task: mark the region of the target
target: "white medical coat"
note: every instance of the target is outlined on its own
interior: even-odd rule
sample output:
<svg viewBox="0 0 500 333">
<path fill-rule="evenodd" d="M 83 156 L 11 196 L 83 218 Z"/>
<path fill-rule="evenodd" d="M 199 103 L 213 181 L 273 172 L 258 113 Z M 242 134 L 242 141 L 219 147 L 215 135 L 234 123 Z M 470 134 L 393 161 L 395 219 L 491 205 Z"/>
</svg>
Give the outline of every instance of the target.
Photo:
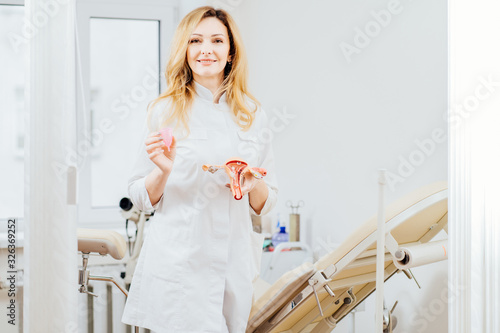
<svg viewBox="0 0 500 333">
<path fill-rule="evenodd" d="M 176 332 L 183 333 L 218 332 L 240 333 L 245 331 L 251 307 L 253 290 L 252 283 L 260 268 L 260 260 L 263 238 L 252 230 L 251 214 L 255 214 L 249 203 L 247 194 L 238 202 L 224 185 L 230 181 L 223 169 L 214 174 L 202 170 L 202 164 L 223 165 L 227 159 L 234 157 L 244 158 L 252 167 L 263 167 L 269 172 L 264 179 L 269 189 L 269 195 L 260 215 L 266 214 L 275 206 L 277 190 L 271 141 L 272 134 L 267 126 L 267 117 L 261 109 L 257 111 L 253 125 L 249 131 L 243 132 L 235 122 L 227 104 L 225 94 L 221 96 L 218 104 L 213 104 L 213 96 L 210 90 L 195 81 L 196 95 L 192 108 L 189 122 L 190 134 L 184 140 L 180 132 L 175 133 L 177 141 L 177 155 L 162 197 L 158 203 L 152 206 L 145 187 L 145 178 L 155 166 L 149 159 L 143 144 L 129 184 L 129 194 L 132 202 L 138 209 L 146 211 L 156 210 L 150 224 L 132 281 L 122 320 L 126 324 L 147 328 L 159 333 Z M 155 108 L 155 120 L 166 104 L 159 103 Z"/>
</svg>

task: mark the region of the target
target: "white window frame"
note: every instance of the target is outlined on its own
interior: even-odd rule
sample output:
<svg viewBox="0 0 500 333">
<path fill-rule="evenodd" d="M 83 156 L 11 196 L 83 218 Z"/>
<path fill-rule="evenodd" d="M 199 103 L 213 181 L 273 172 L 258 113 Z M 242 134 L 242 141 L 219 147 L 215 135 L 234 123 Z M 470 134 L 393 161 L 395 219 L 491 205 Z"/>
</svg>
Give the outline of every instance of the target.
<svg viewBox="0 0 500 333">
<path fill-rule="evenodd" d="M 0 0 L 0 5 L 20 5 L 24 6 L 24 0 L 7 0 L 9 1 Z"/>
<path fill-rule="evenodd" d="M 77 126 L 78 140 L 85 140 L 85 132 L 90 137 L 90 40 L 90 18 L 106 18 L 155 20 L 159 21 L 159 36 L 160 92 L 165 90 L 164 76 L 161 72 L 165 70 L 168 48 L 179 19 L 179 0 L 171 0 L 77 0 L 76 15 L 77 29 L 77 85 Z M 115 208 L 93 208 L 91 201 L 91 165 L 89 157 L 78 172 L 78 226 L 88 228 L 96 228 L 119 229 L 123 228 L 124 221 L 119 212 L 118 201 Z M 78 70 L 81 63 L 81 71 Z"/>
</svg>

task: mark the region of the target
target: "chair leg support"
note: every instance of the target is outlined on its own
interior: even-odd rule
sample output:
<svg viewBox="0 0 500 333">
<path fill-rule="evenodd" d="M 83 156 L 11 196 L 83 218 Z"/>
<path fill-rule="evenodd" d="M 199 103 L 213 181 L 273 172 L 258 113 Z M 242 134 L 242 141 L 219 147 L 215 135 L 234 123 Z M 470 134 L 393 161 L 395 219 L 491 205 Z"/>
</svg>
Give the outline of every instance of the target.
<svg viewBox="0 0 500 333">
<path fill-rule="evenodd" d="M 83 267 L 80 271 L 79 280 L 80 287 L 79 291 L 82 293 L 86 293 L 92 296 L 97 297 L 97 295 L 92 293 L 87 290 L 88 282 L 89 280 L 100 281 L 104 281 L 111 282 L 118 287 L 123 294 L 128 298 L 128 292 L 121 286 L 117 283 L 113 277 L 99 276 L 95 276 L 89 275 L 89 271 L 87 271 L 87 267 L 89 255 L 89 253 L 82 253 L 83 263 Z M 139 333 L 139 327 L 133 326 L 134 330 L 134 333 Z"/>
<path fill-rule="evenodd" d="M 88 279 L 90 280 L 99 281 L 106 281 L 114 283 L 122 292 L 127 298 L 128 296 L 128 292 L 123 288 L 115 281 L 113 277 L 98 276 L 94 276 L 90 275 Z"/>
</svg>

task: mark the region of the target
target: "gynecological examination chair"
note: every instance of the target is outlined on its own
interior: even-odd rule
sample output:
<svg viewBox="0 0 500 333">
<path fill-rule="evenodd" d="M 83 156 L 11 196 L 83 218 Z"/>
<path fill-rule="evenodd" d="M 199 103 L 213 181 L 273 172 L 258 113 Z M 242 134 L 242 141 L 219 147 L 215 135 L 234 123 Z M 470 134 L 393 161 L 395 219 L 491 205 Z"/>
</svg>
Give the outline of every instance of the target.
<svg viewBox="0 0 500 333">
<path fill-rule="evenodd" d="M 270 333 L 281 332 L 292 333 L 305 332 L 322 333 L 331 332 L 342 319 L 359 304 L 375 291 L 376 275 L 377 217 L 373 217 L 363 224 L 336 249 L 322 257 L 314 265 L 308 262 L 285 274 L 279 279 L 253 304 L 246 333 Z M 384 282 L 400 271 L 412 279 L 411 268 L 447 259 L 447 240 L 431 241 L 442 230 L 447 231 L 447 213 L 448 192 L 446 182 L 439 182 L 421 188 L 403 197 L 386 207 L 385 224 L 385 233 Z M 78 248 L 83 256 L 83 268 L 80 272 L 80 291 L 85 293 L 88 280 L 101 280 L 113 282 L 127 296 L 126 291 L 111 278 L 90 276 L 86 270 L 89 253 L 109 254 L 117 260 L 124 257 L 126 246 L 125 241 L 121 235 L 112 231 L 78 229 Z"/>
<path fill-rule="evenodd" d="M 377 218 L 373 217 L 363 224 L 336 249 L 322 257 L 314 264 L 306 263 L 285 274 L 278 280 L 253 304 L 246 332 L 250 333 L 279 332 L 293 333 L 304 332 L 322 333 L 331 332 L 342 319 L 376 289 L 376 256 L 377 238 Z M 385 208 L 385 219 L 381 220 L 381 224 L 385 229 L 385 255 L 383 262 L 384 282 L 399 272 L 403 272 L 408 278 L 412 278 L 411 268 L 447 259 L 447 240 L 431 241 L 442 229 L 447 232 L 448 212 L 447 205 L 448 194 L 446 182 L 439 182 L 424 187 L 399 199 Z"/>
<path fill-rule="evenodd" d="M 126 297 L 128 296 L 128 292 L 121 286 L 117 283 L 113 277 L 99 276 L 90 275 L 90 273 L 87 269 L 88 259 L 91 254 L 98 255 L 108 255 L 117 260 L 121 260 L 125 256 L 126 250 L 126 243 L 122 235 L 115 231 L 98 229 L 79 229 L 77 230 L 78 246 L 78 251 L 82 254 L 83 264 L 79 272 L 79 282 L 80 286 L 79 291 L 96 297 L 98 296 L 88 291 L 88 284 L 89 280 L 98 281 L 104 281 L 111 282 L 119 288 Z M 139 328 L 135 327 L 134 333 L 139 333 Z"/>
</svg>

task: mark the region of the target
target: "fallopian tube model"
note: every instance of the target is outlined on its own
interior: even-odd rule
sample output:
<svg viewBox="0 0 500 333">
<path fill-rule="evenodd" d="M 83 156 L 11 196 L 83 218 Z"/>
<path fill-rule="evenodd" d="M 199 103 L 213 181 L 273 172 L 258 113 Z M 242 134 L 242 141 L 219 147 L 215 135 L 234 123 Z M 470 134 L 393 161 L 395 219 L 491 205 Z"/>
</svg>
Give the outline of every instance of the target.
<svg viewBox="0 0 500 333">
<path fill-rule="evenodd" d="M 204 165 L 202 167 L 204 171 L 208 171 L 214 173 L 220 169 L 224 169 L 229 177 L 230 179 L 230 187 L 234 197 L 237 201 L 242 199 L 241 185 L 244 175 L 249 170 L 253 176 L 258 179 L 262 179 L 267 173 L 266 169 L 260 168 L 253 168 L 249 167 L 247 162 L 241 159 L 237 158 L 232 158 L 227 160 L 224 166 Z"/>
</svg>

